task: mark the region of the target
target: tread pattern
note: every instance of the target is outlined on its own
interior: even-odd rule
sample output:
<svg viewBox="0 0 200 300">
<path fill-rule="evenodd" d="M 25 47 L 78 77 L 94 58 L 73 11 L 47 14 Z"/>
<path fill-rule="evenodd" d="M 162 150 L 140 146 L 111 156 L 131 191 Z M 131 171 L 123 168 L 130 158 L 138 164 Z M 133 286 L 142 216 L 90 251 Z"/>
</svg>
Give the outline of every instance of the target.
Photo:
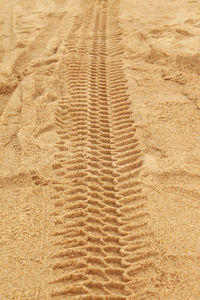
<svg viewBox="0 0 200 300">
<path fill-rule="evenodd" d="M 121 36 L 122 33 L 119 24 L 116 1 L 102 0 L 92 1 L 86 13 L 75 18 L 71 31 L 66 40 L 66 53 L 64 57 L 62 68 L 65 74 L 61 91 L 62 95 L 56 115 L 57 132 L 61 140 L 55 145 L 58 151 L 55 157 L 56 162 L 53 167 L 57 180 L 52 184 L 55 192 L 52 198 L 55 209 L 52 213 L 56 229 L 53 233 L 55 252 L 52 256 L 52 267 L 54 278 L 50 284 L 52 288 L 52 298 L 59 299 L 148 299 L 154 293 L 148 285 L 148 277 L 154 265 L 155 254 L 151 249 L 150 244 L 152 233 L 148 231 L 147 222 L 148 215 L 144 209 L 144 199 L 138 177 L 142 164 L 142 155 L 139 143 L 136 137 L 136 127 L 131 117 L 130 102 L 127 92 L 126 80 L 123 71 Z"/>
</svg>

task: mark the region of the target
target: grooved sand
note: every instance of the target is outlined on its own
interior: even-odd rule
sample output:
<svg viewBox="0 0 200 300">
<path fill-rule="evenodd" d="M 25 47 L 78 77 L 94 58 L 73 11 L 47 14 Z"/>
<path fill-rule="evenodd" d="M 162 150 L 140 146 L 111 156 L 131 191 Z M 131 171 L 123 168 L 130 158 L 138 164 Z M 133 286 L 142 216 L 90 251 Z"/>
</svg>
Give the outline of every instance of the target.
<svg viewBox="0 0 200 300">
<path fill-rule="evenodd" d="M 199 5 L 195 2 L 178 0 L 163 4 L 153 1 L 83 0 L 75 1 L 24 1 L 8 2 L 0 0 L 3 9 L 1 14 L 0 75 L 0 215 L 1 230 L 0 245 L 0 299 L 188 299 L 199 299 L 200 294 L 199 277 L 199 169 L 199 133 L 200 126 L 198 100 L 198 55 L 195 51 L 198 24 L 191 21 L 190 15 Z M 177 15 L 176 10 L 183 1 L 185 5 Z M 193 44 L 193 50 L 186 48 L 188 40 Z M 196 24 L 196 31 L 191 29 L 192 24 Z M 185 45 L 181 54 L 179 45 Z M 173 41 L 169 39 L 173 33 Z"/>
</svg>

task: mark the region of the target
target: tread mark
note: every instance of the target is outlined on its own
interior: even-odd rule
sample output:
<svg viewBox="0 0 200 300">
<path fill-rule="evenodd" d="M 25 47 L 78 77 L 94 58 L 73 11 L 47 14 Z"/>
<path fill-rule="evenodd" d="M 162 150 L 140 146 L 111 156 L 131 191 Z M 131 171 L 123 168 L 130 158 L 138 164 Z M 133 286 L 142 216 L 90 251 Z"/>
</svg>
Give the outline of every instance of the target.
<svg viewBox="0 0 200 300">
<path fill-rule="evenodd" d="M 122 59 L 123 47 L 121 41 L 122 30 L 119 25 L 118 14 L 118 4 L 112 0 L 97 0 L 90 2 L 90 7 L 82 14 L 75 18 L 70 33 L 66 39 L 66 45 L 67 51 L 64 55 L 65 69 L 63 76 L 64 87 L 61 88 L 61 100 L 58 106 L 56 117 L 57 131 L 60 141 L 55 145 L 59 152 L 55 156 L 56 163 L 51 167 L 57 179 L 53 186 L 56 191 L 52 197 L 55 210 L 52 214 L 55 223 L 54 242 L 55 252 L 52 258 L 52 268 L 54 272 L 54 278 L 51 283 L 52 289 L 51 297 L 59 299 L 67 296 L 71 299 L 78 296 L 82 299 L 128 299 L 134 297 L 141 299 L 153 293 L 148 285 L 149 275 L 153 267 L 156 254 L 151 249 L 151 243 L 152 233 L 148 231 L 147 221 L 148 213 L 144 211 L 145 201 L 138 177 L 142 164 L 142 152 L 139 148 L 140 143 L 136 137 L 136 130 L 130 107 L 131 103 L 127 94 L 126 79 L 123 73 L 123 63 Z M 141 280 L 141 273 L 145 279 Z"/>
</svg>

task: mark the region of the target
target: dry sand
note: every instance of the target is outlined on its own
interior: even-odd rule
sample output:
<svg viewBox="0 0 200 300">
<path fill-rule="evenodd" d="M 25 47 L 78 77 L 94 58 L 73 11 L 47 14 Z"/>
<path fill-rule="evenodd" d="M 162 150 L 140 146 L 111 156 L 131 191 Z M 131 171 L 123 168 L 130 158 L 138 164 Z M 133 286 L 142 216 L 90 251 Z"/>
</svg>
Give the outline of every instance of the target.
<svg viewBox="0 0 200 300">
<path fill-rule="evenodd" d="M 185 299 L 200 300 L 200 131 L 200 89 L 199 85 L 200 69 L 200 3 L 194 0 L 175 0 L 167 1 L 147 0 L 28 0 L 0 0 L 0 224 L 1 228 L 0 243 L 0 299 L 28 300 L 45 299 Z"/>
</svg>

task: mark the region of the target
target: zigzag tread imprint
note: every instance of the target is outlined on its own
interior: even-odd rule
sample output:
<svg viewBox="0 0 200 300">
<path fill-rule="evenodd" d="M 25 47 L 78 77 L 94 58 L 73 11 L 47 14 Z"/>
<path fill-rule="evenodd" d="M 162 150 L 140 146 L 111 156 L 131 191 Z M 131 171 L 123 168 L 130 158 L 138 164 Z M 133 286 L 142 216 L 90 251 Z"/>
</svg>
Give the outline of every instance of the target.
<svg viewBox="0 0 200 300">
<path fill-rule="evenodd" d="M 123 73 L 123 69 L 121 37 L 122 32 L 119 24 L 116 2 L 111 0 L 94 0 L 85 15 L 75 18 L 70 34 L 66 39 L 66 47 L 64 76 L 66 83 L 67 95 L 62 87 L 62 97 L 56 115 L 57 133 L 61 140 L 56 145 L 58 152 L 55 157 L 56 162 L 52 167 L 57 179 L 54 183 L 55 192 L 52 198 L 55 210 L 52 214 L 56 230 L 51 234 L 54 238 L 54 252 L 51 259 L 52 263 L 53 280 L 49 283 L 52 289 L 51 298 L 57 299 L 148 299 L 155 294 L 147 282 L 153 269 L 156 254 L 151 249 L 151 243 L 152 233 L 147 229 L 148 214 L 145 210 L 145 198 L 142 194 L 142 189 L 138 177 L 142 164 L 142 154 L 135 134 L 136 128 L 131 116 L 130 103 L 127 92 L 126 79 Z"/>
</svg>

